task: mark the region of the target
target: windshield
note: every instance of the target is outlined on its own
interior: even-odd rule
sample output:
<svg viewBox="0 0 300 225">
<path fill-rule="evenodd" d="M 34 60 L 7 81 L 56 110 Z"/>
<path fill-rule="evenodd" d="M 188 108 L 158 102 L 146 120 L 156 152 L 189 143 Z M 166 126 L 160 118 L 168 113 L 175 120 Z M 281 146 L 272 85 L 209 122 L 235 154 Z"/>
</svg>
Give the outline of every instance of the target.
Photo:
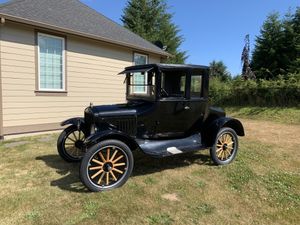
<svg viewBox="0 0 300 225">
<path fill-rule="evenodd" d="M 126 77 L 127 83 L 127 98 L 132 99 L 140 99 L 151 100 L 155 99 L 155 73 L 153 72 L 136 72 L 128 74 L 127 75 L 127 79 Z"/>
</svg>

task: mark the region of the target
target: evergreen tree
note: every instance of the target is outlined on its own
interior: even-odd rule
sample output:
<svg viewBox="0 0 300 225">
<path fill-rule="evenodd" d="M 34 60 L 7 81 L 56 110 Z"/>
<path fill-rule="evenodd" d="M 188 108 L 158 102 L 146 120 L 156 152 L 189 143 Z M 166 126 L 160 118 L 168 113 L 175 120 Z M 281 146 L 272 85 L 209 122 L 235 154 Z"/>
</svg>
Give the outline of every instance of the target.
<svg viewBox="0 0 300 225">
<path fill-rule="evenodd" d="M 289 34 L 291 37 L 291 44 L 289 49 L 291 60 L 290 64 L 289 65 L 289 72 L 292 73 L 300 74 L 300 8 L 299 6 L 296 10 L 295 14 L 293 16 L 290 21 L 290 30 Z"/>
<path fill-rule="evenodd" d="M 256 39 L 255 49 L 254 49 L 252 61 L 252 67 L 255 73 L 257 78 L 270 79 L 274 78 L 283 72 L 285 72 L 283 68 L 287 68 L 282 62 L 282 55 L 283 51 L 282 47 L 283 35 L 283 25 L 279 18 L 279 13 L 274 13 L 269 15 L 263 25 L 261 29 L 260 34 Z"/>
<path fill-rule="evenodd" d="M 213 60 L 210 64 L 210 71 L 209 75 L 212 77 L 214 77 L 218 78 L 222 81 L 227 81 L 231 79 L 231 74 L 227 71 L 227 67 L 226 66 L 223 62 L 224 61 L 217 61 Z"/>
<path fill-rule="evenodd" d="M 174 56 L 174 57 L 167 60 L 168 63 L 184 63 L 187 57 L 185 52 L 180 50 L 179 48 L 183 41 L 183 37 L 179 35 L 180 30 L 172 21 L 172 17 L 173 15 L 167 12 L 167 5 L 164 0 L 129 0 L 124 10 L 124 14 L 121 19 L 125 27 L 130 30 L 139 35 L 145 39 L 153 43 L 160 42 L 165 46 L 165 50 Z"/>
<path fill-rule="evenodd" d="M 300 73 L 300 8 L 298 7 L 294 14 L 289 13 L 280 21 L 278 13 L 274 13 L 268 16 L 261 29 L 260 34 L 256 39 L 255 49 L 253 53 L 252 64 L 252 69 L 255 71 L 256 77 L 266 79 L 272 79 L 281 75 L 285 76 L 290 73 Z"/>
</svg>

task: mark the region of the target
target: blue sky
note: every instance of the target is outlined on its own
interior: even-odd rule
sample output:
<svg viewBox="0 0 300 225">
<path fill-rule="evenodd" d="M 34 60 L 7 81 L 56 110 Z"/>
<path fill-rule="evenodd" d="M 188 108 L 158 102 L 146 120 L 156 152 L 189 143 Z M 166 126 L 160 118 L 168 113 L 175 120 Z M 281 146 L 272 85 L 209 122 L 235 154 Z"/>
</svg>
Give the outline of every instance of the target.
<svg viewBox="0 0 300 225">
<path fill-rule="evenodd" d="M 297 6 L 300 6 L 299 0 L 254 0 L 250 1 L 242 0 L 228 0 L 224 1 L 216 0 L 167 0 L 168 5 L 170 6 L 169 11 L 174 13 L 173 22 L 178 25 L 185 40 L 181 47 L 183 51 L 186 50 L 189 56 L 186 63 L 201 64 L 207 65 L 213 60 L 223 60 L 230 72 L 234 75 L 240 73 L 241 68 L 240 57 L 244 42 L 244 35 L 250 34 L 251 47 L 253 46 L 255 37 L 259 32 L 261 26 L 267 15 L 272 12 L 277 11 L 283 16 L 290 8 L 293 12 Z M 127 1 L 123 0 L 81 0 L 83 2 L 116 22 L 121 24 L 120 18 Z M 0 0 L 0 3 L 6 1 Z"/>
</svg>

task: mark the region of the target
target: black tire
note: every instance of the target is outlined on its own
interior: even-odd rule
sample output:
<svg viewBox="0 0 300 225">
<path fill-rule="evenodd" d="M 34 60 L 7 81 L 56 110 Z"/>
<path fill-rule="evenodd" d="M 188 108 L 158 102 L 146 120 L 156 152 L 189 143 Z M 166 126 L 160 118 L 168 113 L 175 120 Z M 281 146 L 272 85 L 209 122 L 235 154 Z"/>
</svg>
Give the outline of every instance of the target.
<svg viewBox="0 0 300 225">
<path fill-rule="evenodd" d="M 63 130 L 63 131 L 60 135 L 57 142 L 57 148 L 58 152 L 62 159 L 63 159 L 68 162 L 79 162 L 82 158 L 85 152 L 84 151 L 83 144 L 85 137 L 85 135 L 83 131 L 78 131 L 77 126 L 73 125 L 72 125 Z"/>
<path fill-rule="evenodd" d="M 103 141 L 95 145 L 88 149 L 81 162 L 80 171 L 80 178 L 83 183 L 90 191 L 97 192 L 109 190 L 117 188 L 123 185 L 129 178 L 131 174 L 133 169 L 134 161 L 132 152 L 128 146 L 124 143 L 118 140 L 112 140 Z"/>
<path fill-rule="evenodd" d="M 232 129 L 227 127 L 223 127 L 225 128 L 220 129 L 216 137 L 214 144 L 210 150 L 210 155 L 213 162 L 217 165 L 225 165 L 231 163 L 235 158 L 237 154 L 238 150 L 238 138 L 236 132 Z"/>
</svg>

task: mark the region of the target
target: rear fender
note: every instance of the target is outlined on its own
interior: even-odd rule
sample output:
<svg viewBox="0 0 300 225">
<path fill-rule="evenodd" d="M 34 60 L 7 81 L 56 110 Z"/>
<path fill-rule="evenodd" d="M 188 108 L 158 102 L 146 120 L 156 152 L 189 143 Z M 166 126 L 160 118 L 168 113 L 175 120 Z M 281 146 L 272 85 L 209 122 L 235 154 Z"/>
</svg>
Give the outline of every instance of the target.
<svg viewBox="0 0 300 225">
<path fill-rule="evenodd" d="M 221 128 L 226 127 L 232 128 L 239 136 L 245 136 L 244 128 L 242 124 L 239 120 L 228 117 L 222 117 L 212 121 L 207 127 L 202 130 L 202 136 L 204 137 L 203 141 L 204 141 L 206 146 L 211 147 L 213 144 L 218 133 Z"/>
<path fill-rule="evenodd" d="M 132 150 L 134 150 L 138 148 L 138 145 L 134 139 L 126 134 L 120 131 L 116 130 L 106 130 L 98 132 L 97 132 L 86 139 L 85 139 L 84 143 L 87 149 L 94 145 L 104 140 L 110 139 L 114 139 L 119 140 L 123 142 Z"/>
</svg>

